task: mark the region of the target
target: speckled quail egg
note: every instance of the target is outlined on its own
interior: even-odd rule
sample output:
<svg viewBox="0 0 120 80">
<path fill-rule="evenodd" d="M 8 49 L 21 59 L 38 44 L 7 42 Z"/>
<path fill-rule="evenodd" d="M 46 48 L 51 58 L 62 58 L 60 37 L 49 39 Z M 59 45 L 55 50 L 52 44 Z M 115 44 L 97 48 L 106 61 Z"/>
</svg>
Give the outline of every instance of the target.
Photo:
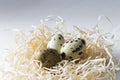
<svg viewBox="0 0 120 80">
<path fill-rule="evenodd" d="M 49 48 L 56 49 L 59 53 L 61 48 L 61 47 L 64 43 L 65 42 L 64 37 L 60 34 L 55 34 L 54 37 L 53 35 L 51 39 L 48 43 L 47 48 Z"/>
<path fill-rule="evenodd" d="M 49 68 L 56 65 L 57 63 L 61 61 L 60 55 L 57 50 L 48 48 L 48 49 L 43 50 L 39 56 L 39 60 L 41 61 L 42 65 L 42 67 L 45 67 Z"/>
<path fill-rule="evenodd" d="M 84 39 L 78 38 L 76 38 L 65 42 L 61 48 L 61 52 L 60 52 L 63 59 L 71 60 L 75 59 L 80 58 L 82 57 L 84 50 L 85 52 L 86 45 L 86 41 Z"/>
</svg>

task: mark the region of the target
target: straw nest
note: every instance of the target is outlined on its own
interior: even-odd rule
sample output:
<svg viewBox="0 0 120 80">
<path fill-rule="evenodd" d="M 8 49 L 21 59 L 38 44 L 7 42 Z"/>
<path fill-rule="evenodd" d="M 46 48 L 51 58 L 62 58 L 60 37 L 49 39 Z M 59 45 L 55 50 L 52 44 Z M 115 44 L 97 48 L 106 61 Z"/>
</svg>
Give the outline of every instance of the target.
<svg viewBox="0 0 120 80">
<path fill-rule="evenodd" d="M 55 21 L 55 27 L 51 27 L 46 24 L 44 19 L 41 23 L 39 27 L 34 28 L 30 31 L 28 32 L 29 34 L 24 33 L 21 31 L 18 32 L 16 36 L 16 40 L 17 48 L 13 51 L 9 51 L 7 55 L 5 57 L 3 64 L 6 67 L 0 68 L 1 79 L 4 80 L 115 80 L 116 70 L 118 70 L 118 63 L 115 64 L 114 58 L 112 54 L 112 49 L 113 43 L 111 43 L 112 41 L 108 39 L 108 38 L 104 33 L 104 35 L 99 31 L 98 27 L 95 27 L 91 29 L 80 29 L 80 27 L 74 26 L 72 31 L 69 31 L 69 27 L 67 27 L 64 25 L 64 21 L 59 17 L 58 17 L 54 19 L 50 18 L 47 18 L 47 20 L 51 21 Z M 42 50 L 46 49 L 47 44 L 52 35 L 56 33 L 61 33 L 65 38 L 65 40 L 67 40 L 76 36 L 80 36 L 82 38 L 86 40 L 86 50 L 82 58 L 80 59 L 76 59 L 71 61 L 63 60 L 60 62 L 55 66 L 51 68 L 40 67 L 42 66 L 42 63 L 38 60 L 41 49 Z"/>
</svg>

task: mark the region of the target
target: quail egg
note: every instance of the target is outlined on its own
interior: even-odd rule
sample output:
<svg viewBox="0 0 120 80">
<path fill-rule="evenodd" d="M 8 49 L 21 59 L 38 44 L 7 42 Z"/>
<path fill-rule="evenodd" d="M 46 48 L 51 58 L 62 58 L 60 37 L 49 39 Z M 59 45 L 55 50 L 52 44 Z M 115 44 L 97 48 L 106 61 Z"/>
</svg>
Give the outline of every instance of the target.
<svg viewBox="0 0 120 80">
<path fill-rule="evenodd" d="M 84 50 L 85 52 L 86 45 L 86 41 L 83 39 L 79 38 L 75 38 L 71 40 L 65 42 L 61 48 L 61 52 L 60 52 L 63 59 L 71 60 L 75 59 L 80 58 L 82 57 Z"/>
<path fill-rule="evenodd" d="M 43 50 L 39 56 L 39 60 L 41 61 L 42 65 L 42 67 L 45 67 L 49 68 L 56 65 L 57 63 L 61 61 L 60 55 L 57 50 L 48 48 L 48 49 Z"/>
<path fill-rule="evenodd" d="M 64 43 L 65 42 L 64 37 L 60 34 L 55 34 L 48 43 L 47 48 L 49 48 L 56 49 L 59 53 L 61 48 L 61 47 Z"/>
</svg>

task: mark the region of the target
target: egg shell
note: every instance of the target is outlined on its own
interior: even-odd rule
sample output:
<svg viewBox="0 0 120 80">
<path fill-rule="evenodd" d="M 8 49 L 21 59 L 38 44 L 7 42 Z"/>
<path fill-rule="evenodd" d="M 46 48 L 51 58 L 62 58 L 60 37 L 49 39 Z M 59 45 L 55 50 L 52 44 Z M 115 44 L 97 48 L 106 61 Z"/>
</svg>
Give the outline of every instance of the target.
<svg viewBox="0 0 120 80">
<path fill-rule="evenodd" d="M 48 43 L 47 48 L 49 48 L 56 49 L 59 53 L 61 48 L 61 47 L 64 43 L 65 42 L 64 37 L 60 34 L 55 34 Z"/>
<path fill-rule="evenodd" d="M 60 54 L 58 54 L 58 51 L 54 49 L 49 49 L 51 48 L 47 49 L 46 49 L 41 52 L 39 56 L 39 59 L 37 60 L 41 61 L 42 65 L 42 67 L 48 67 L 49 68 L 55 66 L 59 61 L 60 63 L 61 59 Z"/>
<path fill-rule="evenodd" d="M 71 60 L 79 58 L 81 58 L 86 47 L 86 43 L 84 39 L 76 38 L 77 39 L 73 39 L 65 42 L 62 47 L 61 49 L 61 53 L 64 58 L 65 56 L 65 59 Z"/>
</svg>

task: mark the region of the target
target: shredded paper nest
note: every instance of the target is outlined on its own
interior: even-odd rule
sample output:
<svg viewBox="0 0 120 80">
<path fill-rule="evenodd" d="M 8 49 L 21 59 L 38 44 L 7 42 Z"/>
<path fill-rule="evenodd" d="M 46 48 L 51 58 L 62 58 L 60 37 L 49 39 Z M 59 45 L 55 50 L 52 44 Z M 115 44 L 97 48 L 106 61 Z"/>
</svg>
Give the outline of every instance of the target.
<svg viewBox="0 0 120 80">
<path fill-rule="evenodd" d="M 8 52 L 3 61 L 2 65 L 4 65 L 4 67 L 0 68 L 0 79 L 3 80 L 115 80 L 116 78 L 116 71 L 119 71 L 119 61 L 116 60 L 112 53 L 112 47 L 114 44 L 114 42 L 104 34 L 102 34 L 98 27 L 95 27 L 91 29 L 81 29 L 80 27 L 74 26 L 72 31 L 69 30 L 70 27 L 66 27 L 62 18 L 59 17 L 53 18 L 48 17 L 47 19 L 43 20 L 41 20 L 41 23 L 39 27 L 35 27 L 30 31 L 28 33 L 23 33 L 22 31 L 18 31 L 16 37 L 15 36 L 17 46 L 18 47 L 13 50 Z M 65 37 L 65 41 L 66 40 L 70 39 L 76 36 L 78 36 L 86 40 L 87 45 L 86 50 L 82 58 L 80 59 L 76 59 L 71 61 L 63 60 L 60 62 L 55 66 L 51 68 L 40 67 L 42 66 L 42 63 L 41 62 L 37 60 L 40 52 L 40 50 L 46 49 L 47 44 L 53 34 L 55 34 L 56 33 L 60 33 Z M 56 24 L 52 27 L 47 25 L 46 21 L 54 21 L 55 23 Z"/>
</svg>

